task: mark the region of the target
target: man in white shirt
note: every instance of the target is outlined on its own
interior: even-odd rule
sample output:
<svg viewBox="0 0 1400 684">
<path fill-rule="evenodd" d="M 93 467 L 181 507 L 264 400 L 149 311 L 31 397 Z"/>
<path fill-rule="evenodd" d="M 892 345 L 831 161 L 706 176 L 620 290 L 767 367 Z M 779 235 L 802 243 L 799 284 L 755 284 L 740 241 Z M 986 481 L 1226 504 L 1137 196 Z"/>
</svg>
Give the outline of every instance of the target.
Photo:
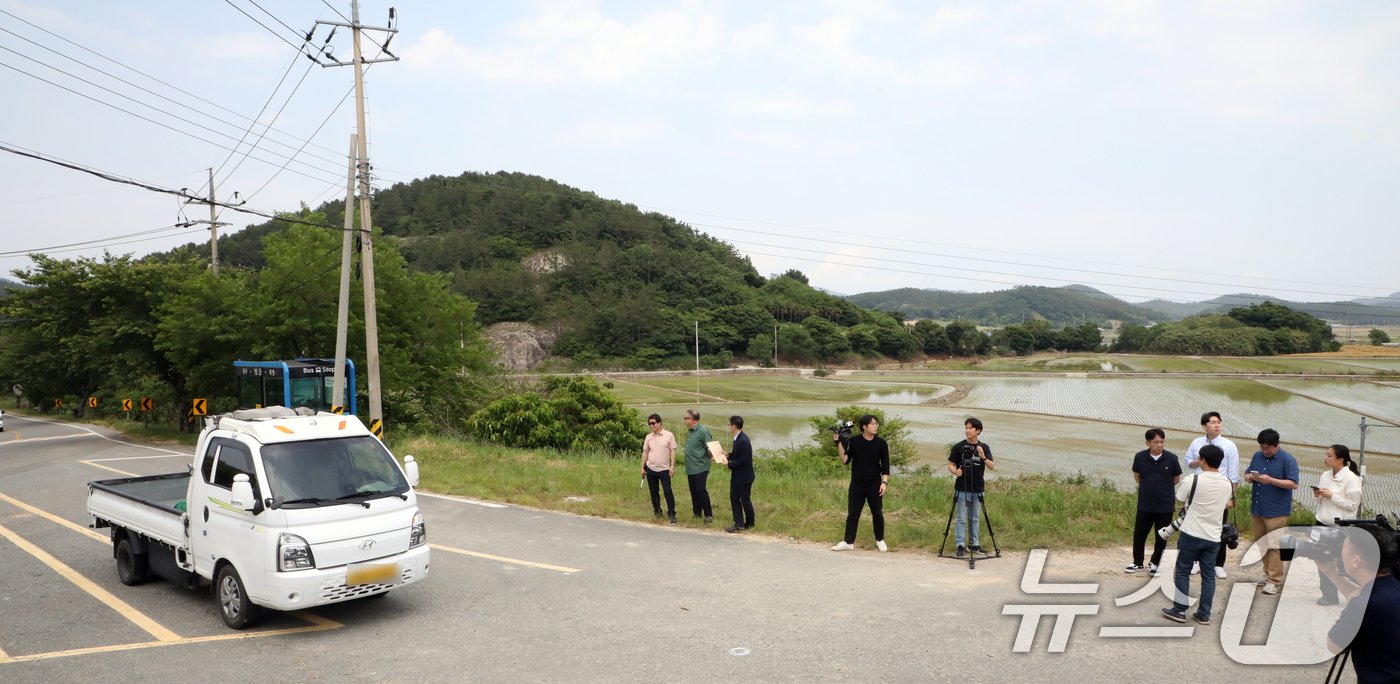
<svg viewBox="0 0 1400 684">
<path fill-rule="evenodd" d="M 1224 459 L 1218 470 L 1234 487 L 1240 483 L 1239 468 L 1239 453 L 1235 443 L 1221 436 L 1223 424 L 1221 416 L 1218 412 L 1212 411 L 1202 414 L 1200 421 L 1204 431 L 1204 436 L 1196 438 L 1190 445 L 1184 457 L 1184 466 L 1193 473 L 1202 472 L 1199 454 L 1201 449 L 1208 444 L 1220 447 L 1224 455 Z M 1217 578 L 1222 579 L 1228 578 L 1224 567 L 1226 559 L 1227 546 L 1221 543 L 1215 558 L 1214 571 Z M 1191 569 L 1192 574 L 1199 572 L 1200 568 L 1199 564 Z"/>
<path fill-rule="evenodd" d="M 1175 594 L 1173 607 L 1162 609 L 1165 618 L 1178 622 L 1186 622 L 1190 598 L 1189 589 L 1192 563 L 1210 560 L 1221 543 L 1221 533 L 1225 509 L 1233 503 L 1233 485 L 1218 471 L 1225 456 L 1223 450 L 1217 445 L 1206 445 L 1199 450 L 1197 461 L 1201 472 L 1182 479 L 1176 491 L 1176 500 L 1187 504 L 1185 517 L 1181 524 L 1175 573 Z M 1201 573 L 1201 587 L 1198 610 L 1191 617 L 1200 625 L 1209 625 L 1214 592 L 1217 578 L 1213 573 Z"/>
</svg>

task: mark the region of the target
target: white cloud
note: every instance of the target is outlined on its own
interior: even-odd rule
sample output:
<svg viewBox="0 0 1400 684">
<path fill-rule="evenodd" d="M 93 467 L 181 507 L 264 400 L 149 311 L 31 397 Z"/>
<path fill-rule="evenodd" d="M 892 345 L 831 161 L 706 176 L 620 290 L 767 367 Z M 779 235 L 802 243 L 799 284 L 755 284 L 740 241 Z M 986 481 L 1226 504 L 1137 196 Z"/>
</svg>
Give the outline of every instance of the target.
<svg viewBox="0 0 1400 684">
<path fill-rule="evenodd" d="M 1241 121 L 1263 121 L 1290 124 L 1336 123 L 1339 118 L 1359 117 L 1373 122 L 1390 117 L 1399 103 L 1397 75 L 1390 67 L 1392 47 L 1400 38 L 1400 8 L 1392 9 L 1364 26 L 1348 27 L 1345 19 L 1323 23 L 1308 16 L 1308 11 L 1327 11 L 1326 6 L 1304 2 L 1200 3 L 1136 3 L 1107 0 L 1076 5 L 1064 15 L 1070 29 L 1100 38 L 1121 41 L 1124 50 L 1147 59 L 1139 80 L 1116 89 L 1112 98 L 1123 105 L 1184 110 L 1194 115 Z"/>
<path fill-rule="evenodd" d="M 691 65 L 718 52 L 724 41 L 721 17 L 708 11 L 704 5 L 691 3 L 646 14 L 629 23 L 603 15 L 595 8 L 577 5 L 542 8 L 538 14 L 504 28 L 496 45 L 479 47 L 461 45 L 451 34 L 441 29 L 429 29 L 418 43 L 405 48 L 405 58 L 417 68 L 491 79 L 513 79 L 540 82 L 573 81 L 616 84 Z"/>
<path fill-rule="evenodd" d="M 670 132 L 670 127 L 663 121 L 652 119 L 642 119 L 624 120 L 616 118 L 597 118 L 578 122 L 565 128 L 558 133 L 557 139 L 561 144 L 586 147 L 615 148 L 665 138 Z"/>
<path fill-rule="evenodd" d="M 737 95 L 731 98 L 727 109 L 732 113 L 751 114 L 779 117 L 811 117 L 838 118 L 849 117 L 855 110 L 849 103 L 840 101 L 825 102 L 793 93 L 775 94 L 757 94 Z"/>
</svg>

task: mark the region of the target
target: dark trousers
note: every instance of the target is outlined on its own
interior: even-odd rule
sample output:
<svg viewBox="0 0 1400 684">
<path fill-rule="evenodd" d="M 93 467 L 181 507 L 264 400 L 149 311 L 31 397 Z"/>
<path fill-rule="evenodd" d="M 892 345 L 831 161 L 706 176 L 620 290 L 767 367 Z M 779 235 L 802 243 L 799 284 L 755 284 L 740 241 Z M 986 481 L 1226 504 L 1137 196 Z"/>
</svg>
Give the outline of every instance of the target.
<svg viewBox="0 0 1400 684">
<path fill-rule="evenodd" d="M 1154 546 L 1150 561 L 1152 565 L 1159 565 L 1167 544 L 1166 540 L 1155 532 L 1161 528 L 1171 524 L 1173 515 L 1172 511 L 1162 512 L 1148 512 L 1139 509 L 1136 514 L 1133 537 L 1133 564 L 1140 566 L 1144 565 L 1145 543 L 1149 535 L 1154 539 Z"/>
<path fill-rule="evenodd" d="M 882 498 L 879 493 L 879 482 L 873 485 L 852 483 L 848 491 L 848 515 L 846 520 L 844 541 L 849 544 L 855 543 L 859 519 L 863 508 L 868 502 L 872 517 L 874 536 L 877 541 L 884 540 L 884 520 L 882 510 Z"/>
<path fill-rule="evenodd" d="M 730 501 L 733 512 L 735 527 L 752 528 L 754 524 L 754 510 L 751 500 L 751 493 L 754 480 L 750 479 L 746 481 L 740 481 L 730 480 Z"/>
<path fill-rule="evenodd" d="M 669 471 L 654 471 L 647 466 L 646 471 L 646 479 L 654 512 L 658 514 L 661 512 L 658 483 L 664 490 L 668 516 L 675 517 L 675 503 Z"/>
<path fill-rule="evenodd" d="M 1224 567 L 1226 562 L 1227 545 L 1222 541 L 1219 546 L 1215 561 L 1215 566 L 1220 567 Z M 1205 569 L 1204 564 L 1202 564 L 1202 570 Z"/>
<path fill-rule="evenodd" d="M 687 476 L 693 512 L 696 517 L 700 517 L 703 513 L 704 518 L 712 518 L 711 500 L 707 490 L 707 480 L 709 472 L 705 471 L 701 473 L 691 474 Z"/>
</svg>

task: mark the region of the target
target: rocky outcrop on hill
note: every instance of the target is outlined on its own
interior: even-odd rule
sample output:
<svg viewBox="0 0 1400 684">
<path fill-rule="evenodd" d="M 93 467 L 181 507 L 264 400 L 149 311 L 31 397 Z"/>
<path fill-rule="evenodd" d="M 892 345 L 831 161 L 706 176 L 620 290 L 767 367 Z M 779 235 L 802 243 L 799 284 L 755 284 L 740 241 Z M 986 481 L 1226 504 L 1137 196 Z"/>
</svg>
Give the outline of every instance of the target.
<svg viewBox="0 0 1400 684">
<path fill-rule="evenodd" d="M 485 330 L 485 336 L 499 352 L 498 364 L 509 370 L 516 371 L 531 370 L 549 356 L 548 351 L 556 338 L 553 332 L 524 323 L 518 322 L 503 322 L 491 326 Z"/>
</svg>

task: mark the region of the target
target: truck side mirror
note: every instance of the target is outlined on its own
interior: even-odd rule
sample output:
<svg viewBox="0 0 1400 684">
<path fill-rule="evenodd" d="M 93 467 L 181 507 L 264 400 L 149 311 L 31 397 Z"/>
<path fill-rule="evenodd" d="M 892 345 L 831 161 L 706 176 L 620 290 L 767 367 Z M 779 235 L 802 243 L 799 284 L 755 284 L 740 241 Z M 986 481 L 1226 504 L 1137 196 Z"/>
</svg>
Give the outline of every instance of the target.
<svg viewBox="0 0 1400 684">
<path fill-rule="evenodd" d="M 419 483 L 419 466 L 412 455 L 406 455 L 404 458 L 405 471 L 409 484 L 416 488 Z"/>
<path fill-rule="evenodd" d="M 238 474 L 234 476 L 231 493 L 231 506 L 247 511 L 250 511 L 254 509 L 257 503 L 254 497 L 253 490 L 247 474 Z"/>
</svg>

